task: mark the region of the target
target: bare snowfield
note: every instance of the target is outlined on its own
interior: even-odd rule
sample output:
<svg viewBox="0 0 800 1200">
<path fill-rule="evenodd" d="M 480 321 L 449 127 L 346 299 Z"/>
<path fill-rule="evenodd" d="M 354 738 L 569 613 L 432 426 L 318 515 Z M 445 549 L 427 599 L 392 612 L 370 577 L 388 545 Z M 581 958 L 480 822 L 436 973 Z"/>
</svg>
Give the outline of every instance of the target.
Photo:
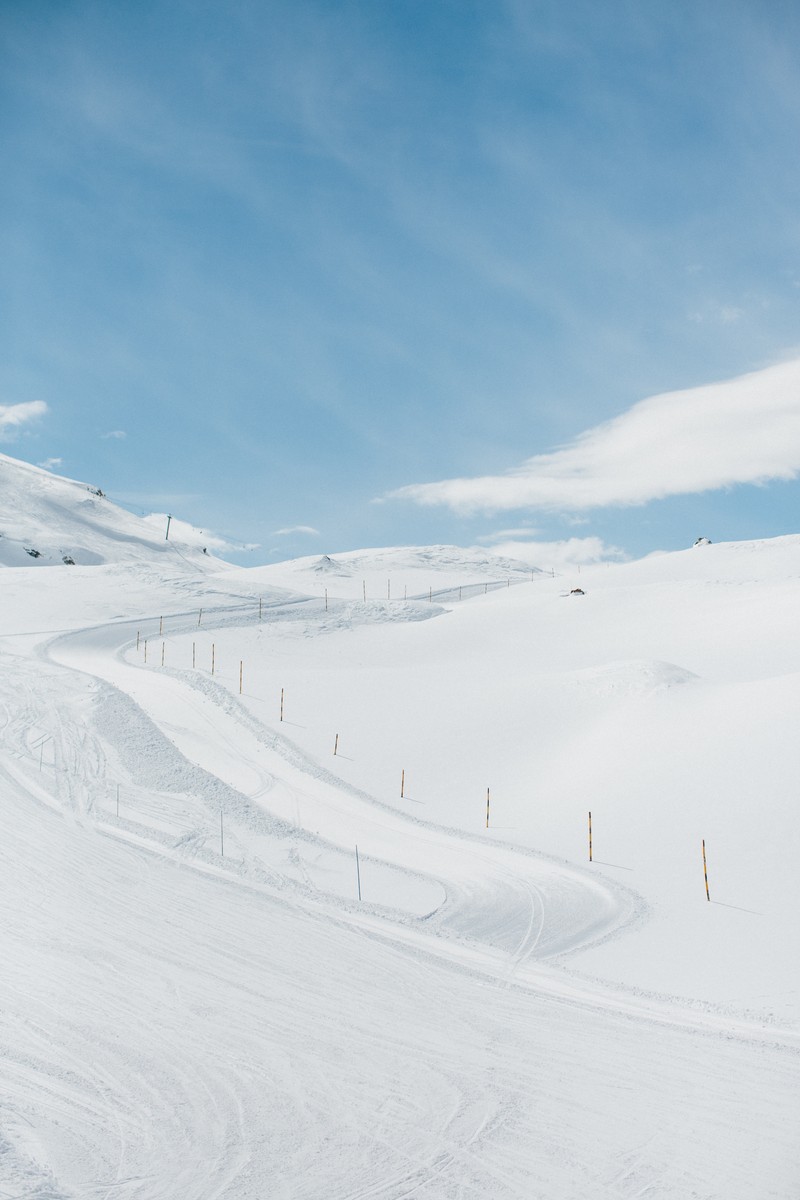
<svg viewBox="0 0 800 1200">
<path fill-rule="evenodd" d="M 183 544 L 153 548 L 153 532 L 72 481 L 34 479 L 3 458 L 5 495 L 16 497 L 0 528 L 2 570 L 0 925 L 0 1198 L 128 1200 L 472 1200 L 795 1199 L 800 1193 L 797 825 L 800 537 L 702 547 L 560 577 L 452 546 L 366 551 L 243 571 Z M 27 518 L 55 564 L 62 548 L 78 565 L 16 566 L 30 537 Z M 710 903 L 703 879 L 702 839 L 708 851 Z"/>
</svg>

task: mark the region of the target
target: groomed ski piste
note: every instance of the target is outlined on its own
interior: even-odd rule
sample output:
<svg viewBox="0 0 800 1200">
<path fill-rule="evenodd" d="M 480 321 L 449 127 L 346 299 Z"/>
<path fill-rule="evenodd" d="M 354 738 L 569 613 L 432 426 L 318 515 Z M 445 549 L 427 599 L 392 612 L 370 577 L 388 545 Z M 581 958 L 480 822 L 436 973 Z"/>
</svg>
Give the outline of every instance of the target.
<svg viewBox="0 0 800 1200">
<path fill-rule="evenodd" d="M 800 1190 L 797 884 L 800 662 L 800 537 L 695 547 L 568 575 L 449 546 L 321 555 L 268 567 L 237 569 L 203 552 L 201 534 L 166 541 L 158 522 L 141 522 L 85 486 L 0 456 L 0 559 L 2 570 L 0 812 L 0 1197 L 16 1200 L 580 1200 L 796 1200 Z"/>
</svg>

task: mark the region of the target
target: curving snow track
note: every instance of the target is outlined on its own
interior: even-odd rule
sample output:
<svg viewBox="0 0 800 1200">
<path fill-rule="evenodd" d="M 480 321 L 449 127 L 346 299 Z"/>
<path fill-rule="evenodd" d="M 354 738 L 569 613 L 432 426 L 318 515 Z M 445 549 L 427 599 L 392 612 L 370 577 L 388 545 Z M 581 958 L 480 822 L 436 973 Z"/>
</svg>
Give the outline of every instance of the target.
<svg viewBox="0 0 800 1200">
<path fill-rule="evenodd" d="M 143 672 L 124 659 L 131 628 L 118 622 L 55 639 L 40 662 L 5 655 L 0 697 L 4 745 L 0 818 L 0 902 L 6 915 L 0 981 L 0 1197 L 142 1200 L 506 1200 L 632 1200 L 643 1197 L 790 1200 L 800 1179 L 793 1115 L 798 1053 L 790 1039 L 707 1012 L 595 986 L 546 961 L 616 932 L 638 914 L 631 895 L 574 867 L 407 819 L 342 783 L 250 716 L 222 691 L 167 672 Z M 370 860 L 439 892 L 434 911 L 420 921 L 405 907 L 356 905 L 338 890 L 312 890 L 269 854 L 296 841 L 333 855 L 368 842 Z M 109 782 L 124 770 L 143 805 L 135 820 L 114 815 Z M 223 809 L 235 855 L 216 854 L 206 826 Z M 194 834 L 175 838 L 182 821 Z"/>
<path fill-rule="evenodd" d="M 356 790 L 304 754 L 291 741 L 256 721 L 227 691 L 198 673 L 145 670 L 125 659 L 132 640 L 131 625 L 113 623 L 62 636 L 49 643 L 45 652 L 50 661 L 86 673 L 125 693 L 182 756 L 225 785 L 227 795 L 220 800 L 229 829 L 247 859 L 248 844 L 254 844 L 253 818 L 262 812 L 277 820 L 278 834 L 293 826 L 324 847 L 334 846 L 348 853 L 359 843 L 372 861 L 439 882 L 445 900 L 427 915 L 426 933 L 466 942 L 490 955 L 492 973 L 504 969 L 516 972 L 529 957 L 547 957 L 568 952 L 612 933 L 636 916 L 636 897 L 625 889 L 568 864 L 415 820 Z"/>
</svg>

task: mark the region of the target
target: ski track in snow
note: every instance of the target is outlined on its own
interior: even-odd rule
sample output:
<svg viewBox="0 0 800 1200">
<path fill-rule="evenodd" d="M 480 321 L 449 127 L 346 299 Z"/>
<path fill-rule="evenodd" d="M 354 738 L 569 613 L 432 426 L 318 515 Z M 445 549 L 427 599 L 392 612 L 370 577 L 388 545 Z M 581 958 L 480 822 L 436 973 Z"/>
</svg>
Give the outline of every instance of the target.
<svg viewBox="0 0 800 1200">
<path fill-rule="evenodd" d="M 800 1180 L 800 1156 L 793 1134 L 798 1052 L 791 1035 L 584 981 L 563 968 L 564 957 L 642 917 L 632 893 L 566 863 L 414 820 L 347 785 L 254 718 L 214 682 L 171 670 L 144 671 L 125 656 L 136 627 L 119 621 L 59 637 L 43 647 L 41 661 L 5 653 L 0 715 L 3 736 L 0 889 L 12 946 L 0 981 L 3 1078 L 0 1099 L 0 1197 L 33 1200 L 265 1200 L 473 1200 L 477 1198 L 791 1200 Z M 407 882 L 407 904 L 358 904 L 353 900 L 352 845 L 365 838 L 388 895 Z M 320 891 L 307 873 L 311 855 L 325 855 L 336 881 L 349 871 L 349 883 Z M 115 814 L 114 784 L 125 780 L 122 815 Z M 226 856 L 216 841 L 220 809 L 225 818 Z M 240 621 L 237 611 L 206 620 Z M 299 602 L 285 601 L 286 620 Z"/>
</svg>

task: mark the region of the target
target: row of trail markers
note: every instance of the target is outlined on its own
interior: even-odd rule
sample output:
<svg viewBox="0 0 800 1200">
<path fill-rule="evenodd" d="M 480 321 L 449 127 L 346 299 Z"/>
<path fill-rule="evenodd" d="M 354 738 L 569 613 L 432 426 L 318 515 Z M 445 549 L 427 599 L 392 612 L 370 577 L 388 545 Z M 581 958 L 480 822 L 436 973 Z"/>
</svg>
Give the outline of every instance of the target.
<svg viewBox="0 0 800 1200">
<path fill-rule="evenodd" d="M 211 644 L 211 675 L 216 675 L 216 652 L 215 643 Z M 239 694 L 243 695 L 243 660 L 239 661 Z M 192 641 L 192 668 L 196 670 L 197 662 L 197 649 L 196 642 Z M 147 639 L 141 639 L 145 664 L 147 661 Z M 161 657 L 161 666 L 165 667 L 165 641 L 162 640 Z M 284 689 L 281 693 L 281 720 L 283 720 Z M 140 637 L 137 631 L 137 651 L 140 646 Z"/>
<path fill-rule="evenodd" d="M 704 838 L 701 843 L 704 882 L 706 898 L 710 903 L 710 890 L 708 876 L 706 847 Z M 588 811 L 588 861 L 593 863 L 593 837 L 592 812 Z M 485 827 L 490 829 L 491 797 L 490 788 L 486 788 L 486 804 Z M 142 646 L 144 662 L 147 663 L 147 638 L 142 639 L 137 630 L 137 650 Z M 284 722 L 285 700 L 285 688 L 281 687 L 280 700 L 280 722 Z M 216 673 L 216 650 L 215 643 L 211 644 L 211 676 Z M 239 694 L 243 695 L 243 660 L 239 660 Z M 400 798 L 405 799 L 405 769 L 401 769 Z M 223 816 L 221 811 L 220 823 L 221 854 L 224 854 L 224 845 Z M 40 749 L 40 771 L 42 767 L 44 742 L 49 739 L 45 737 L 36 748 Z M 333 751 L 334 756 L 338 756 L 339 736 L 338 731 L 335 735 Z M 196 643 L 192 641 L 192 667 L 196 668 Z M 161 657 L 161 666 L 165 666 L 165 641 L 162 640 Z M 117 786 L 116 809 L 119 817 L 119 786 Z M 359 899 L 361 899 L 360 878 L 359 872 Z M 163 616 L 160 620 L 160 628 L 163 627 Z"/>
<path fill-rule="evenodd" d="M 710 891 L 708 879 L 705 839 L 702 839 L 702 853 L 704 881 L 707 900 L 710 901 Z M 593 843 L 592 814 L 588 811 L 588 860 L 593 863 Z M 486 790 L 486 810 L 485 827 L 490 829 L 490 788 Z M 147 639 L 140 640 L 140 632 L 137 630 L 137 651 L 141 641 L 145 664 L 147 661 Z M 284 722 L 285 690 L 282 686 L 280 701 L 280 722 Z M 211 645 L 211 675 L 215 674 L 216 664 L 215 643 Z M 243 695 L 243 660 L 239 661 L 239 694 Z M 400 799 L 405 799 L 405 770 L 401 769 Z M 192 667 L 196 668 L 196 643 L 192 642 Z M 338 756 L 339 734 L 335 734 L 333 754 Z M 161 666 L 165 666 L 165 642 L 162 640 Z M 160 621 L 160 627 L 163 627 L 163 616 Z M 43 751 L 43 742 L 39 749 Z M 119 803 L 117 797 L 117 809 Z"/>
</svg>

